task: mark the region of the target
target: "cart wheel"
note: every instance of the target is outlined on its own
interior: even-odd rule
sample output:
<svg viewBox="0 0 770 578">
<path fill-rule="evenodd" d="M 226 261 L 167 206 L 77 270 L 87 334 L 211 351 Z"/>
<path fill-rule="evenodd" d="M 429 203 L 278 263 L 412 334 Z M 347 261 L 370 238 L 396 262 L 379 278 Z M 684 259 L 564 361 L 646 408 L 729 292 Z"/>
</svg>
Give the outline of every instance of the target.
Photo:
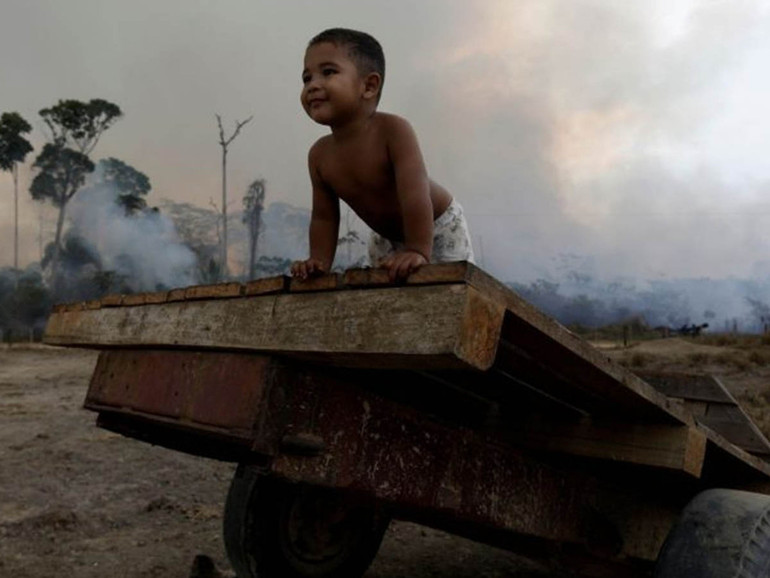
<svg viewBox="0 0 770 578">
<path fill-rule="evenodd" d="M 658 578 L 757 578 L 770 576 L 770 496 L 740 491 L 715 489 L 706 491 L 698 495 L 686 506 L 681 517 L 669 534 L 659 556 L 654 576 Z"/>
<path fill-rule="evenodd" d="M 351 503 L 341 491 L 285 482 L 268 476 L 257 468 L 241 465 L 237 470 L 229 488 L 224 515 L 224 539 L 228 557 L 239 578 L 359 578 L 366 570 L 376 554 L 389 521 L 378 513 L 372 504 Z"/>
</svg>

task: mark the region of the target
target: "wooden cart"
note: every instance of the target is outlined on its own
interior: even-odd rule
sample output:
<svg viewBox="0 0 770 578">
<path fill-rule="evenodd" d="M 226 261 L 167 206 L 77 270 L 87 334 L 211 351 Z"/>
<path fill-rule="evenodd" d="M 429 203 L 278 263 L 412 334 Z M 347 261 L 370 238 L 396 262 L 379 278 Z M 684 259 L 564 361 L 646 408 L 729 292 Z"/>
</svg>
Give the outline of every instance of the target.
<svg viewBox="0 0 770 578">
<path fill-rule="evenodd" d="M 238 577 L 356 577 L 366 572 L 390 518 L 412 520 L 532 556 L 557 560 L 588 576 L 640 576 L 717 578 L 770 576 L 770 466 L 762 457 L 770 453 L 767 441 L 716 380 L 631 373 L 539 311 L 483 271 L 465 262 L 423 267 L 403 284 L 389 284 L 384 270 L 358 270 L 301 281 L 281 277 L 144 294 L 106 297 L 97 301 L 55 307 L 44 338 L 50 344 L 102 349 L 84 405 L 99 413 L 99 426 L 170 448 L 240 463 L 225 505 L 225 543 Z"/>
</svg>

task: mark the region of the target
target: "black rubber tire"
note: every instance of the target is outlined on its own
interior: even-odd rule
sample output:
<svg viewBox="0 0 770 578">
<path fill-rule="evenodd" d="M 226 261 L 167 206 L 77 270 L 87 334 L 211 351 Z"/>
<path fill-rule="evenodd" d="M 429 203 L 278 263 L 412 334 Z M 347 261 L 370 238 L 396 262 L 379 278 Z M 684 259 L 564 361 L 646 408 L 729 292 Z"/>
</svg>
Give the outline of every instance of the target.
<svg viewBox="0 0 770 578">
<path fill-rule="evenodd" d="M 770 496 L 740 491 L 715 489 L 701 492 L 685 508 L 679 520 L 669 534 L 658 558 L 654 578 L 770 578 Z"/>
<path fill-rule="evenodd" d="M 258 468 L 240 465 L 230 485 L 224 512 L 224 540 L 228 556 L 238 578 L 360 578 L 370 565 L 378 550 L 389 521 L 373 505 L 350 500 L 339 491 L 286 482 L 267 476 Z"/>
</svg>

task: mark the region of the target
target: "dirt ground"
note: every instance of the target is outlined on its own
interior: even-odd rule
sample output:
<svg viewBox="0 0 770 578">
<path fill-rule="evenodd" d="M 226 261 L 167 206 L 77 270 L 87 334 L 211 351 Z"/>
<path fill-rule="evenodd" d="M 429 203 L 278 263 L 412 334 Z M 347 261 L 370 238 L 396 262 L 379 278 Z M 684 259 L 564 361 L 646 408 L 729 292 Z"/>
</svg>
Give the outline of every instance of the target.
<svg viewBox="0 0 770 578">
<path fill-rule="evenodd" d="M 96 359 L 96 352 L 45 347 L 0 345 L 0 578 L 46 578 L 66 576 L 74 578 L 188 578 L 194 557 L 200 553 L 212 558 L 225 577 L 231 575 L 221 536 L 221 517 L 228 485 L 235 468 L 232 464 L 198 458 L 131 440 L 95 427 L 95 414 L 81 408 Z M 543 578 L 556 576 L 534 563 L 513 554 L 412 524 L 393 522 L 366 578 L 439 577 L 468 578 Z"/>
</svg>

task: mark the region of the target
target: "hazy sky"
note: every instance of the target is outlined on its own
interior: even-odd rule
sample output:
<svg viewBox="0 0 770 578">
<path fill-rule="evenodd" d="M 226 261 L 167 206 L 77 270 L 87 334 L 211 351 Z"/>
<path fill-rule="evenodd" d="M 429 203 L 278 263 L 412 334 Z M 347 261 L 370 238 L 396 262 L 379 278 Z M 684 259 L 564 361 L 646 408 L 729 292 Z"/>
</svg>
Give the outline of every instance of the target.
<svg viewBox="0 0 770 578">
<path fill-rule="evenodd" d="M 770 119 L 767 112 L 770 101 L 770 3 L 757 0 L 392 0 L 216 0 L 4 0 L 0 31 L 0 111 L 19 111 L 34 127 L 32 138 L 39 149 L 46 133 L 37 111 L 64 98 L 105 98 L 119 105 L 126 115 L 105 134 L 93 157 L 118 157 L 147 174 L 153 183 L 150 204 L 168 198 L 206 206 L 220 195 L 220 153 L 215 114 L 220 113 L 230 131 L 235 121 L 255 116 L 232 145 L 229 160 L 230 197 L 236 209 L 250 181 L 261 176 L 268 180 L 268 200 L 310 206 L 305 152 L 325 130 L 306 118 L 299 104 L 301 63 L 308 38 L 326 27 L 343 26 L 367 30 L 381 41 L 387 57 L 387 73 L 381 109 L 408 117 L 418 133 L 431 176 L 449 189 L 466 206 L 478 255 L 485 267 L 506 280 L 533 276 L 565 254 L 588 255 L 599 273 L 650 276 L 768 276 L 770 240 Z M 38 209 L 27 193 L 34 152 L 22 172 L 22 253 L 25 261 L 37 258 Z M 9 174 L 0 174 L 0 266 L 12 264 L 12 182 Z"/>
</svg>

